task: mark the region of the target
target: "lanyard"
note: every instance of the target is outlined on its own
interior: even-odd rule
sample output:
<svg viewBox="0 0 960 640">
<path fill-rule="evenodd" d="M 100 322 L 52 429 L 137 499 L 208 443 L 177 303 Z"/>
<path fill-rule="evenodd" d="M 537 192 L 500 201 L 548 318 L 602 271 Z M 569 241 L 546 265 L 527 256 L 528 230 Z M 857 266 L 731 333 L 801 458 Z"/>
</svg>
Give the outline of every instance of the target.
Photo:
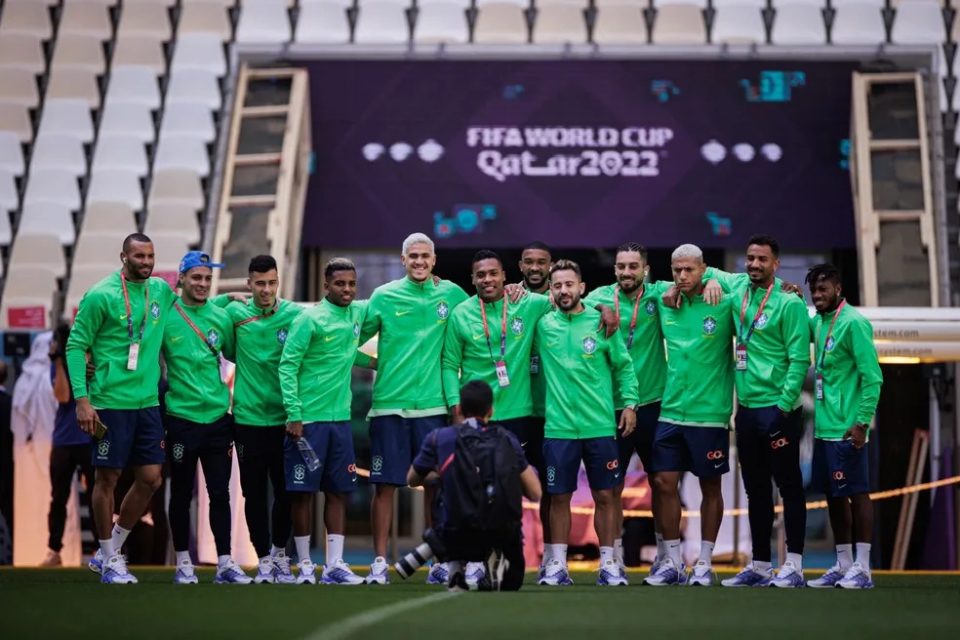
<svg viewBox="0 0 960 640">
<path fill-rule="evenodd" d="M 125 275 L 121 269 L 119 276 L 120 278 L 126 313 L 128 334 L 131 343 L 135 342 L 134 335 L 131 305 Z M 144 283 L 145 296 L 144 309 L 144 314 L 139 327 L 139 337 L 136 342 L 142 342 L 144 334 L 147 315 L 149 312 L 149 281 Z"/>
<path fill-rule="evenodd" d="M 270 309 L 264 311 L 256 315 L 234 323 L 234 327 L 236 328 L 250 324 L 271 316 L 277 312 L 279 308 L 280 300 L 277 299 L 274 306 Z"/>
<path fill-rule="evenodd" d="M 827 345 L 831 337 L 834 326 L 841 311 L 846 304 L 846 300 L 843 300 L 838 306 L 835 312 L 832 320 L 829 326 L 828 332 L 819 356 L 817 359 L 817 365 L 816 367 L 817 371 L 821 371 L 823 367 L 824 362 L 827 349 Z"/>
<path fill-rule="evenodd" d="M 631 348 L 634 338 L 638 315 L 639 305 L 644 294 L 644 286 L 642 284 L 635 300 L 629 327 L 628 337 L 626 343 L 627 350 Z M 619 285 L 615 287 L 614 296 L 614 301 L 615 313 L 618 324 L 620 320 L 620 304 L 619 295 L 621 291 Z"/>
<path fill-rule="evenodd" d="M 507 307 L 508 305 L 506 296 L 503 297 L 503 307 L 500 344 L 500 356 L 499 360 L 501 361 L 505 358 L 506 342 L 507 320 Z M 489 352 L 492 360 L 493 359 L 492 348 L 490 340 L 490 334 L 485 307 L 483 300 L 478 297 L 480 308 L 483 328 Z"/>
<path fill-rule="evenodd" d="M 173 305 L 181 316 L 192 329 L 218 361 L 219 362 L 219 353 L 212 345 L 204 334 L 199 328 L 188 316 L 181 307 L 178 302 Z"/>
<path fill-rule="evenodd" d="M 743 333 L 743 324 L 751 295 L 749 286 L 747 289 L 742 302 L 739 320 L 740 320 L 740 342 L 744 345 L 748 343 L 756 326 L 758 320 L 762 314 L 774 287 L 775 283 L 771 283 L 766 292 L 758 308 L 757 312 L 746 333 Z"/>
</svg>

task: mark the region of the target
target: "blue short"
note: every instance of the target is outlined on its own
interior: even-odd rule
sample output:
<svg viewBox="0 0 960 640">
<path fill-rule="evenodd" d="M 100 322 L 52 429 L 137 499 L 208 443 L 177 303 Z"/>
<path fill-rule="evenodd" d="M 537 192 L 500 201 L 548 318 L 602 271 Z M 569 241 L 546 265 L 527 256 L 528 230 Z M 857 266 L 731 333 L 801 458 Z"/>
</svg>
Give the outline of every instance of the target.
<svg viewBox="0 0 960 640">
<path fill-rule="evenodd" d="M 546 493 L 551 494 L 564 494 L 573 493 L 577 488 L 578 477 L 581 459 L 585 466 L 590 488 L 595 491 L 611 489 L 620 482 L 621 471 L 619 468 L 617 442 L 613 436 L 579 439 L 566 439 L 544 438 L 543 455 L 546 468 Z"/>
<path fill-rule="evenodd" d="M 164 432 L 159 406 L 131 410 L 113 409 L 98 409 L 97 414 L 107 428 L 107 432 L 102 440 L 92 442 L 92 464 L 96 467 L 122 469 L 130 465 L 136 466 L 161 464 L 165 461 Z"/>
<path fill-rule="evenodd" d="M 870 488 L 867 446 L 857 450 L 849 440 L 834 441 L 815 438 L 812 467 L 811 489 L 824 492 L 831 497 L 845 497 L 869 493 Z"/>
<path fill-rule="evenodd" d="M 699 478 L 709 478 L 729 472 L 729 436 L 727 428 L 681 425 L 659 421 L 656 427 L 651 463 L 652 473 L 690 471 Z"/>
<path fill-rule="evenodd" d="M 352 492 L 356 487 L 356 466 L 350 421 L 340 422 L 317 422 L 304 424 L 302 438 L 309 442 L 321 465 L 314 471 L 310 471 L 300 451 L 296 441 L 288 436 L 284 442 L 284 461 L 285 483 L 288 492 L 299 492 L 314 493 L 318 491 L 337 493 Z"/>
<path fill-rule="evenodd" d="M 497 424 L 515 435 L 523 450 L 526 460 L 537 472 L 543 479 L 543 461 L 544 419 L 536 417 L 525 417 L 498 421 L 494 420 L 492 424 Z"/>
<path fill-rule="evenodd" d="M 652 449 L 661 405 L 659 401 L 638 407 L 636 411 L 636 429 L 624 439 L 618 429 L 617 434 L 619 468 L 623 471 L 620 480 L 621 484 L 625 479 L 625 474 L 633 454 L 637 453 L 646 472 L 650 474 Z M 622 411 L 616 411 L 616 418 L 618 425 Z"/>
<path fill-rule="evenodd" d="M 428 434 L 435 429 L 447 426 L 447 415 L 439 415 L 415 418 L 407 418 L 397 415 L 374 416 L 370 420 L 371 465 L 369 482 L 376 484 L 387 484 L 401 486 L 406 486 L 407 473 L 423 442 Z"/>
</svg>

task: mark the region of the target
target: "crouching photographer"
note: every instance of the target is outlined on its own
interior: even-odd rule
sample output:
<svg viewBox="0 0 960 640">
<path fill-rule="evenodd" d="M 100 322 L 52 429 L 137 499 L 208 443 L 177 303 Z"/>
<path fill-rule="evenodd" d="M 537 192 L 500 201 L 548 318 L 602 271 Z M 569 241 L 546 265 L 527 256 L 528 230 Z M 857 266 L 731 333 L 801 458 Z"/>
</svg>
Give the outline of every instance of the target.
<svg viewBox="0 0 960 640">
<path fill-rule="evenodd" d="M 479 583 L 479 590 L 512 591 L 521 588 L 525 570 L 522 539 L 522 496 L 537 502 L 541 497 L 541 488 L 535 471 L 526 461 L 520 444 L 512 433 L 488 422 L 492 414 L 493 396 L 491 388 L 483 381 L 471 381 L 462 387 L 460 409 L 463 423 L 434 430 L 425 440 L 408 473 L 407 480 L 411 487 L 435 483 L 440 489 L 434 506 L 434 528 L 424 532 L 424 542 L 394 566 L 404 579 L 433 556 L 448 563 L 450 577 L 448 587 L 452 591 L 468 590 L 464 569 L 466 562 L 485 562 L 485 579 Z"/>
</svg>

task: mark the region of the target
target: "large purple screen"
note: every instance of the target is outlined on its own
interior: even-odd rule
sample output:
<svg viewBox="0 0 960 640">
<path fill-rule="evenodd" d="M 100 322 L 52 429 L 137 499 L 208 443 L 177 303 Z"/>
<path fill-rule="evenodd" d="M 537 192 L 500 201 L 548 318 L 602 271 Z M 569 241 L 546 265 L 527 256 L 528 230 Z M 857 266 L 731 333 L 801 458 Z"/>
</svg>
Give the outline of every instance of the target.
<svg viewBox="0 0 960 640">
<path fill-rule="evenodd" d="M 536 239 L 557 247 L 607 247 L 631 240 L 656 248 L 691 242 L 707 247 L 741 247 L 752 233 L 776 234 L 786 250 L 855 246 L 848 158 L 852 64 L 840 62 L 737 61 L 659 62 L 640 60 L 547 61 L 452 60 L 444 61 L 327 60 L 305 63 L 310 72 L 314 171 L 310 179 L 303 237 L 304 245 L 349 248 L 396 247 L 411 231 L 427 231 L 441 247 L 519 246 Z"/>
</svg>

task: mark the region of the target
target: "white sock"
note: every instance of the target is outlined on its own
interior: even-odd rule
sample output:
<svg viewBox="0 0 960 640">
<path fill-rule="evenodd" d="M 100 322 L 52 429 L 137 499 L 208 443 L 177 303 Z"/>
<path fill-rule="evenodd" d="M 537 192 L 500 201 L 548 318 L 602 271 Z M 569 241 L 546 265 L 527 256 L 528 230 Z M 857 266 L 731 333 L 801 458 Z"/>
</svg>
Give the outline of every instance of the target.
<svg viewBox="0 0 960 640">
<path fill-rule="evenodd" d="M 277 547 L 276 545 L 272 545 L 270 553 L 270 557 L 280 557 L 285 555 L 285 548 Z"/>
<path fill-rule="evenodd" d="M 622 540 L 622 538 L 615 538 L 613 548 L 615 558 L 619 564 L 623 564 L 624 554 Z"/>
<path fill-rule="evenodd" d="M 609 562 L 614 562 L 614 548 L 609 546 L 600 546 L 600 561 L 601 565 L 605 564 Z"/>
<path fill-rule="evenodd" d="M 716 543 L 705 540 L 701 542 L 700 554 L 698 559 L 698 563 L 703 563 L 709 566 L 712 566 L 712 554 Z"/>
<path fill-rule="evenodd" d="M 554 545 L 551 543 L 544 543 L 544 550 L 543 554 L 542 565 L 546 565 L 555 555 L 554 550 Z"/>
<path fill-rule="evenodd" d="M 655 531 L 657 560 L 662 560 L 666 555 L 666 547 L 664 539 L 662 533 Z"/>
<path fill-rule="evenodd" d="M 344 543 L 344 535 L 340 534 L 327 534 L 326 559 L 326 565 L 331 566 L 342 560 Z"/>
<path fill-rule="evenodd" d="M 222 569 L 224 567 L 232 562 L 232 557 L 228 554 L 218 556 L 218 568 Z"/>
<path fill-rule="evenodd" d="M 802 554 L 793 553 L 787 552 L 787 561 L 792 563 L 798 571 L 802 571 Z"/>
<path fill-rule="evenodd" d="M 856 562 L 869 571 L 870 569 L 870 559 L 871 543 L 856 543 Z"/>
<path fill-rule="evenodd" d="M 294 539 L 298 560 L 302 561 L 310 559 L 310 535 L 305 536 L 294 536 Z"/>
<path fill-rule="evenodd" d="M 187 564 L 192 565 L 192 560 L 189 551 L 175 551 L 177 565 L 183 564 Z"/>
<path fill-rule="evenodd" d="M 112 530 L 111 538 L 113 543 L 113 547 L 119 554 L 130 532 L 130 530 L 120 527 L 119 524 L 115 524 Z"/>
<path fill-rule="evenodd" d="M 554 554 L 553 559 L 558 561 L 565 566 L 567 565 L 567 552 L 568 544 L 554 544 Z"/>
<path fill-rule="evenodd" d="M 772 565 L 770 561 L 763 561 L 753 560 L 752 563 L 755 571 L 768 574 L 772 571 Z"/>
<path fill-rule="evenodd" d="M 664 541 L 666 556 L 670 558 L 678 568 L 682 566 L 681 551 L 681 541 L 677 539 L 675 540 L 666 540 Z"/>
<path fill-rule="evenodd" d="M 853 544 L 841 544 L 836 546 L 838 564 L 842 571 L 848 569 L 853 563 Z"/>
<path fill-rule="evenodd" d="M 99 540 L 99 544 L 101 552 L 102 558 L 104 562 L 115 554 L 112 538 L 111 539 Z"/>
</svg>

